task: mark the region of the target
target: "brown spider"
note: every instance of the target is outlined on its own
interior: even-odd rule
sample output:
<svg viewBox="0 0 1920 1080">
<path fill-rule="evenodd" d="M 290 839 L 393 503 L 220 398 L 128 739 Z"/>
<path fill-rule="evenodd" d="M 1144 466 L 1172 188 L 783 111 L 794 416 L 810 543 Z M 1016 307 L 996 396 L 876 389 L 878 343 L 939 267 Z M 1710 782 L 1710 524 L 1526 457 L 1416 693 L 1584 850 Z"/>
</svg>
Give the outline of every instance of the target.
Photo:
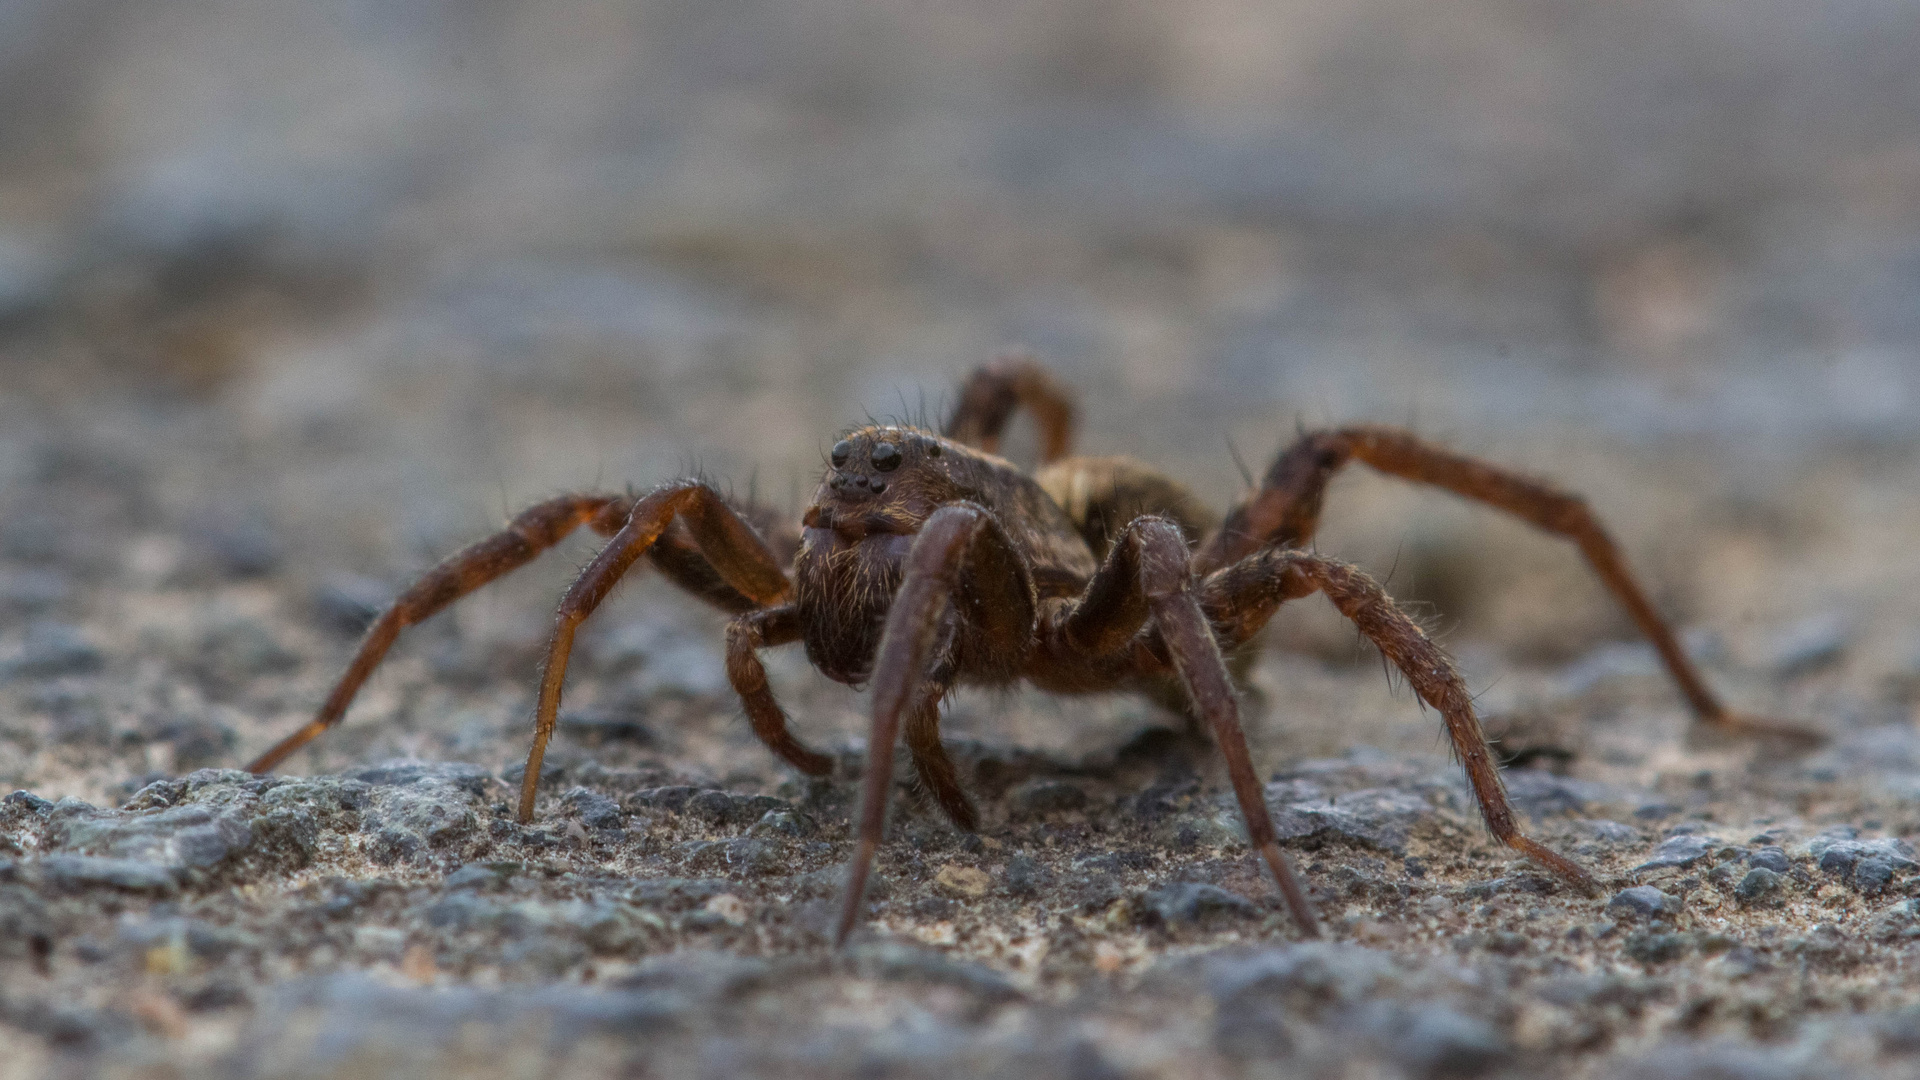
<svg viewBox="0 0 1920 1080">
<path fill-rule="evenodd" d="M 810 661 L 832 680 L 872 686 L 872 719 L 856 845 L 835 940 L 843 943 L 857 920 L 869 870 L 884 827 L 896 738 L 902 726 L 919 778 L 955 825 L 972 832 L 979 819 L 938 736 L 939 704 L 956 685 L 1028 683 L 1058 693 L 1132 689 L 1187 708 L 1208 726 L 1223 755 L 1250 835 L 1304 935 L 1319 933 L 1313 909 L 1282 853 L 1245 740 L 1227 658 L 1251 640 L 1285 601 L 1320 591 L 1388 657 L 1443 720 L 1493 836 L 1586 891 L 1595 883 L 1583 868 L 1520 832 L 1464 684 L 1448 658 L 1370 577 L 1352 566 L 1308 552 L 1330 477 L 1351 460 L 1497 507 L 1574 543 L 1659 652 L 1699 723 L 1724 731 L 1808 740 L 1805 731 L 1733 715 L 1709 691 L 1583 501 L 1538 480 L 1446 451 L 1394 428 L 1354 427 L 1308 434 L 1275 460 L 1258 489 L 1220 521 L 1174 481 L 1129 458 L 1068 457 L 1074 411 L 1066 394 L 1034 360 L 1010 356 L 975 372 L 943 434 L 897 425 L 864 426 L 840 438 L 798 535 L 760 507 L 731 502 L 697 479 L 670 483 L 641 497 L 572 494 L 522 512 L 505 530 L 450 557 L 402 594 L 375 623 L 316 718 L 249 766 L 264 773 L 338 721 L 400 631 L 530 560 L 583 524 L 611 539 L 565 594 L 547 657 L 518 814 L 529 821 L 575 631 L 643 554 L 673 582 L 736 616 L 727 627 L 727 673 L 760 740 L 801 773 L 827 775 L 832 761 L 797 741 L 769 687 L 758 649 L 803 641 Z M 1023 406 L 1037 418 L 1043 465 L 1032 477 L 994 453 L 1011 414 Z"/>
</svg>

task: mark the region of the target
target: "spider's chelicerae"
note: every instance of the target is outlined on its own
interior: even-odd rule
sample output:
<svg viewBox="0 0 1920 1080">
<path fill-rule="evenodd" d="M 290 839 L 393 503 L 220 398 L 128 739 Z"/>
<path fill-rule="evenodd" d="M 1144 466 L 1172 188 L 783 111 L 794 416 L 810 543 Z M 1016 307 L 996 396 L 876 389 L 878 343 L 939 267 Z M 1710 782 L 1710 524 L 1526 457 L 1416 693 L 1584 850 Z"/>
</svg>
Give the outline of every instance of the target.
<svg viewBox="0 0 1920 1080">
<path fill-rule="evenodd" d="M 1068 396 L 1035 361 L 1010 356 L 974 373 L 943 433 L 886 424 L 853 429 L 831 447 L 828 469 L 796 532 L 764 509 L 728 499 L 701 481 L 672 482 L 640 497 L 591 494 L 556 497 L 522 513 L 503 531 L 451 556 L 401 595 L 375 623 L 316 718 L 249 766 L 264 773 L 335 723 L 402 630 L 532 559 L 583 524 L 611 539 L 565 594 L 548 654 L 518 812 L 529 821 L 576 629 L 643 555 L 672 582 L 735 615 L 726 632 L 728 675 L 760 740 L 801 773 L 828 774 L 832 760 L 797 741 L 769 687 L 758 650 L 801 641 L 818 670 L 843 684 L 871 683 L 872 720 L 856 843 L 835 940 L 843 941 L 858 920 L 865 883 L 883 829 L 896 739 L 902 729 L 920 780 L 956 826 L 971 832 L 979 819 L 938 736 L 939 704 L 956 685 L 1029 683 L 1052 692 L 1134 690 L 1186 705 L 1209 729 L 1224 758 L 1250 835 L 1304 935 L 1318 934 L 1315 912 L 1281 851 L 1246 744 L 1227 656 L 1250 641 L 1285 601 L 1320 591 L 1398 667 L 1420 698 L 1440 713 L 1493 836 L 1584 890 L 1594 885 L 1585 869 L 1520 832 L 1464 684 L 1448 658 L 1369 576 L 1352 566 L 1309 552 L 1328 481 L 1350 460 L 1493 506 L 1573 542 L 1657 650 L 1700 724 L 1727 732 L 1808 740 L 1807 732 L 1730 713 L 1706 686 L 1584 502 L 1534 478 L 1455 454 L 1388 427 L 1352 427 L 1306 434 L 1273 462 L 1258 489 L 1220 519 L 1172 480 L 1133 459 L 1069 456 L 1074 413 Z M 1042 466 L 1031 476 L 994 453 L 1017 408 L 1029 410 L 1041 430 Z"/>
</svg>

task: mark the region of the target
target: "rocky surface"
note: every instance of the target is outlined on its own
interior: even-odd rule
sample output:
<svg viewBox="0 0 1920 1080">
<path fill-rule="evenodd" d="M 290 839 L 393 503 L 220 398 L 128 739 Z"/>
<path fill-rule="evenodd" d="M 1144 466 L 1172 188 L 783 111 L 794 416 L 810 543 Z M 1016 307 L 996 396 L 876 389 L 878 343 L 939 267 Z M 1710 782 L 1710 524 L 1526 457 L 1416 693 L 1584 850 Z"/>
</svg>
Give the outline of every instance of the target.
<svg viewBox="0 0 1920 1080">
<path fill-rule="evenodd" d="M 1912 5 L 1869 3 L 1422 4 L 1399 0 L 1158 4 L 1121 0 L 429 3 L 11 0 L 0 14 L 0 1077 L 1236 1077 L 1707 1080 L 1920 1075 L 1920 736 L 1920 561 L 1920 386 Z M 836 775 L 799 779 L 755 742 L 725 686 L 721 619 L 641 571 L 585 625 L 531 825 L 509 814 L 554 601 L 595 543 L 583 536 L 405 633 L 343 724 L 270 778 L 232 771 L 310 718 L 373 616 L 424 569 L 541 497 L 703 474 L 798 518 L 835 431 L 870 415 L 939 418 L 966 368 L 1012 343 L 1037 347 L 1080 394 L 1083 448 L 1151 461 L 1220 507 L 1302 426 L 1381 421 L 1547 476 L 1590 500 L 1717 689 L 1742 710 L 1811 724 L 1832 738 L 1804 755 L 1698 734 L 1654 655 L 1568 547 L 1498 516 L 1356 470 L 1334 482 L 1317 548 L 1372 568 L 1458 659 L 1508 766 L 1507 789 L 1530 831 L 1595 871 L 1601 889 L 1583 897 L 1490 843 L 1435 722 L 1319 599 L 1285 606 L 1250 664 L 1249 733 L 1277 826 L 1326 920 L 1327 938 L 1302 942 L 1253 856 L 1212 750 L 1146 701 L 964 690 L 943 725 L 985 824 L 958 834 L 901 778 L 864 925 L 844 952 L 823 940 L 840 888 L 866 700 L 813 674 L 796 648 L 768 652 L 771 684 Z M 1006 450 L 1030 462 L 1033 432 L 1016 424 Z"/>
</svg>

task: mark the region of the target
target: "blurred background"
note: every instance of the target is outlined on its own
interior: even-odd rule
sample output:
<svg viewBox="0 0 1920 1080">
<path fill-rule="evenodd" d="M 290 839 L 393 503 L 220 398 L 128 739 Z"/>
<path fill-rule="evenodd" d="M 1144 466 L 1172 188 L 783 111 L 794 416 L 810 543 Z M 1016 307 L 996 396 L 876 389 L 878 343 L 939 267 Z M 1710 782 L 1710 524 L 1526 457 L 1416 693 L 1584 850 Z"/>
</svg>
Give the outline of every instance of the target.
<svg viewBox="0 0 1920 1080">
<path fill-rule="evenodd" d="M 1244 490 L 1235 450 L 1256 470 L 1303 425 L 1381 420 L 1550 476 L 1590 495 L 1702 650 L 1796 679 L 1847 664 L 1823 697 L 1767 682 L 1763 701 L 1846 717 L 1906 708 L 1891 686 L 1920 664 L 1906 626 L 1920 366 L 1920 8 L 1888 0 L 1461 0 L 978 0 L 524 0 L 4 0 L 0 17 L 0 595 L 0 653 L 162 658 L 177 627 L 286 616 L 277 645 L 229 681 L 254 688 L 299 669 L 283 698 L 250 698 L 201 757 L 228 764 L 261 742 L 250 722 L 294 723 L 350 646 L 354 612 L 526 503 L 562 489 L 654 483 L 696 467 L 797 511 L 835 430 L 869 415 L 939 416 L 965 370 L 1013 342 L 1036 348 L 1083 394 L 1085 447 L 1153 460 L 1221 503 Z M 1632 634 L 1565 548 L 1430 494 L 1359 476 L 1341 480 L 1321 546 L 1392 576 L 1477 672 L 1570 661 Z M 589 548 L 578 545 L 433 631 L 513 650 L 523 682 L 558 588 Z M 1356 654 L 1350 633 L 1309 612 L 1278 638 L 1333 663 Z"/>
</svg>

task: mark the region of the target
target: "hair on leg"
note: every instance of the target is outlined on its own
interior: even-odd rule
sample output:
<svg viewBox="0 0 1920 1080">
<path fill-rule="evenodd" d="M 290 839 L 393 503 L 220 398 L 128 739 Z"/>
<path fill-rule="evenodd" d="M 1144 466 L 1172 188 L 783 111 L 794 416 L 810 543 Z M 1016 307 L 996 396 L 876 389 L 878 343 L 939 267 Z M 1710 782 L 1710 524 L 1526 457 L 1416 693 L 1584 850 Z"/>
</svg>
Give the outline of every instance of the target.
<svg viewBox="0 0 1920 1080">
<path fill-rule="evenodd" d="M 779 562 L 753 529 L 710 487 L 698 481 L 682 481 L 659 488 L 636 503 L 626 522 L 579 575 L 560 604 L 541 682 L 534 739 L 529 754 L 517 814 L 523 823 L 531 820 L 538 784 L 540 763 L 556 722 L 566 667 L 578 626 L 600 605 L 618 582 L 675 519 L 684 521 L 706 559 L 734 590 L 766 607 L 782 603 L 792 591 Z"/>
<path fill-rule="evenodd" d="M 1503 511 L 1546 531 L 1573 541 L 1598 578 L 1652 644 L 1699 722 L 1726 733 L 1771 737 L 1805 745 L 1824 741 L 1824 735 L 1797 726 L 1747 717 L 1729 710 L 1713 693 L 1643 589 L 1621 551 L 1583 499 L 1542 480 L 1427 443 L 1405 431 L 1381 427 L 1356 427 L 1306 434 L 1272 463 L 1259 491 L 1235 509 L 1195 553 L 1195 568 L 1204 574 L 1225 568 L 1265 546 L 1300 547 L 1308 544 L 1317 528 L 1326 486 L 1339 468 L 1356 459 L 1383 473 L 1438 488 Z"/>
<path fill-rule="evenodd" d="M 1015 409 L 1022 406 L 1032 414 L 1041 434 L 1041 463 L 1048 463 L 1066 456 L 1071 450 L 1075 419 L 1072 397 L 1030 353 L 1012 351 L 975 370 L 961 389 L 961 399 L 942 432 L 950 439 L 992 453 L 998 453 L 1001 437 Z"/>
<path fill-rule="evenodd" d="M 1084 664 L 1120 654 L 1140 641 L 1139 631 L 1150 622 L 1195 711 L 1207 725 L 1224 759 L 1252 844 L 1270 870 L 1303 936 L 1319 936 L 1319 923 L 1299 879 L 1281 851 L 1261 784 L 1251 759 L 1239 713 L 1239 700 L 1229 670 L 1196 596 L 1186 540 L 1177 524 L 1163 518 L 1145 517 L 1131 522 L 1120 534 L 1079 600 L 1042 631 L 1041 639 L 1059 665 L 1071 664 L 1077 655 Z"/>
<path fill-rule="evenodd" d="M 621 497 L 587 494 L 562 496 L 535 505 L 517 515 L 504 530 L 465 548 L 439 563 L 394 600 L 366 631 L 354 657 L 312 720 L 252 762 L 246 769 L 257 774 L 271 771 L 299 749 L 341 721 L 361 686 L 370 677 L 404 628 L 420 623 L 469 593 L 527 563 L 586 523 L 601 528 L 605 522 L 623 518 L 631 502 Z"/>
<path fill-rule="evenodd" d="M 757 654 L 759 649 L 796 642 L 802 635 L 796 610 L 789 604 L 740 615 L 729 622 L 726 632 L 726 669 L 729 682 L 741 700 L 755 734 L 775 754 L 805 774 L 821 777 L 832 773 L 833 759 L 812 750 L 792 735 L 787 716 L 771 691 L 764 668 Z"/>
<path fill-rule="evenodd" d="M 944 664 L 942 640 L 955 632 L 954 618 L 963 612 L 954 595 L 964 568 L 974 591 L 967 606 L 991 621 L 968 628 L 981 640 L 973 647 L 1011 662 L 1024 654 L 1031 638 L 1035 608 L 1032 580 L 992 514 L 975 504 L 957 503 L 941 507 L 926 520 L 908 552 L 903 577 L 890 608 L 871 673 L 872 718 L 854 850 L 834 941 L 843 945 L 858 920 L 871 865 L 884 832 L 894 750 L 904 714 L 914 713 L 922 728 L 917 738 L 937 742 L 939 689 L 927 686 Z"/>
<path fill-rule="evenodd" d="M 1440 712 L 1456 756 L 1464 768 L 1488 828 L 1500 842 L 1531 857 L 1577 887 L 1590 892 L 1595 886 L 1593 877 L 1579 865 L 1524 835 L 1520 830 L 1466 687 L 1450 659 L 1371 577 L 1349 564 L 1299 551 L 1267 549 L 1209 576 L 1203 586 L 1201 604 L 1216 632 L 1230 642 L 1235 634 L 1254 632 L 1283 601 L 1321 591 L 1404 675 L 1421 700 Z"/>
</svg>

